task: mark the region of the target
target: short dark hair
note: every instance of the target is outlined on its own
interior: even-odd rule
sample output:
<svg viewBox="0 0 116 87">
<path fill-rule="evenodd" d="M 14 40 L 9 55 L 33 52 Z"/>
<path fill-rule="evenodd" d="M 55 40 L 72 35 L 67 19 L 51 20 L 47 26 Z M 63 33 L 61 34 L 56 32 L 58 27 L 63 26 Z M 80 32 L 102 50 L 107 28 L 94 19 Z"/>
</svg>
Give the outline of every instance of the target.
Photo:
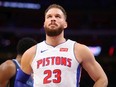
<svg viewBox="0 0 116 87">
<path fill-rule="evenodd" d="M 19 55 L 23 55 L 24 52 L 31 47 L 37 44 L 37 41 L 32 38 L 26 37 L 23 38 L 18 41 L 17 48 L 17 54 Z"/>
<path fill-rule="evenodd" d="M 63 13 L 65 17 L 65 21 L 67 18 L 67 14 L 64 8 L 61 6 L 57 4 L 53 4 L 49 6 L 45 11 L 45 16 L 46 14 L 47 13 L 49 9 L 53 8 L 57 8 L 61 10 Z"/>
</svg>

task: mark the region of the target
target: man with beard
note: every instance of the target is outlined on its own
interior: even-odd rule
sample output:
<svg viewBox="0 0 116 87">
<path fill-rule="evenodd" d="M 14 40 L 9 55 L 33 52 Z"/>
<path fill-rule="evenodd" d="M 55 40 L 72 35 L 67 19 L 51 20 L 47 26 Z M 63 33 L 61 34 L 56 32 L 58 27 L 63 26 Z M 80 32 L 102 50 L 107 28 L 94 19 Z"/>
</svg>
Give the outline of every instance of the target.
<svg viewBox="0 0 116 87">
<path fill-rule="evenodd" d="M 18 73 L 15 82 L 15 87 L 23 87 L 23 83 L 25 83 L 32 72 L 33 72 L 34 83 L 34 87 L 79 87 L 81 72 L 81 68 L 83 67 L 88 73 L 95 83 L 94 82 L 94 87 L 107 87 L 108 83 L 108 80 L 106 75 L 99 63 L 95 60 L 95 58 L 87 46 L 84 45 L 76 42 L 69 39 L 65 39 L 64 36 L 64 31 L 67 27 L 68 26 L 66 21 L 67 17 L 65 10 L 59 5 L 55 4 L 52 4 L 46 9 L 45 14 L 44 28 L 46 33 L 46 40 L 37 44 L 37 45 L 31 48 L 24 53 L 21 63 L 21 69 Z"/>
</svg>

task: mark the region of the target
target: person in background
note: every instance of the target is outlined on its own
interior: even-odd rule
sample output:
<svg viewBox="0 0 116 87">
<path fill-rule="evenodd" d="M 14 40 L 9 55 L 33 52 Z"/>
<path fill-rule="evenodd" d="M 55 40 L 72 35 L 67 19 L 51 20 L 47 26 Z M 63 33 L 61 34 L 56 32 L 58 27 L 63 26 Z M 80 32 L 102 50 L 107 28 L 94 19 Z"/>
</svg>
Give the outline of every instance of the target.
<svg viewBox="0 0 116 87">
<path fill-rule="evenodd" d="M 20 67 L 20 63 L 23 53 L 28 49 L 33 46 L 37 44 L 37 41 L 31 38 L 26 37 L 21 39 L 20 39 L 17 45 L 17 49 L 15 50 L 17 50 L 17 54 L 16 58 L 11 60 L 7 60 L 0 65 L 0 87 L 14 87 L 14 83 L 16 75 Z M 31 79 L 31 76 L 30 78 L 27 82 L 25 87 L 33 87 L 33 79 Z"/>
<path fill-rule="evenodd" d="M 68 24 L 66 20 L 67 18 L 66 12 L 63 8 L 62 6 L 55 4 L 51 4 L 45 11 L 45 16 L 44 27 L 46 34 L 46 40 L 43 41 L 32 47 L 26 51 L 23 55 L 21 62 L 21 68 L 17 74 L 15 82 L 15 87 L 24 87 L 23 85 L 27 80 L 33 71 L 34 85 L 34 87 L 79 87 L 80 85 L 81 70 L 82 68 L 85 69 L 94 82 L 94 83 L 93 87 L 107 87 L 108 85 L 108 79 L 104 71 L 100 65 L 95 59 L 94 55 L 93 54 L 87 46 L 85 45 L 69 39 L 66 39 L 64 36 L 64 31 L 68 26 Z"/>
</svg>

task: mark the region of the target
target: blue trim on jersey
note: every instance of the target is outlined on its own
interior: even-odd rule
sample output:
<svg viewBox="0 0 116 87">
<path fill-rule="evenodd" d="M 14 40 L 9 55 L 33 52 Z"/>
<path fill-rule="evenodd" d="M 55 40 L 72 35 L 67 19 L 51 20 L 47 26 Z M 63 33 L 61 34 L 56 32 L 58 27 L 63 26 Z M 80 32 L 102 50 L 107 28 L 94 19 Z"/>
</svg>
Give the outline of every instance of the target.
<svg viewBox="0 0 116 87">
<path fill-rule="evenodd" d="M 20 68 L 20 64 L 19 63 L 16 59 L 12 59 L 16 64 L 18 67 L 19 68 Z"/>
<path fill-rule="evenodd" d="M 81 70 L 81 66 L 80 63 L 77 69 L 77 83 L 76 87 L 80 87 L 80 82 Z"/>
</svg>

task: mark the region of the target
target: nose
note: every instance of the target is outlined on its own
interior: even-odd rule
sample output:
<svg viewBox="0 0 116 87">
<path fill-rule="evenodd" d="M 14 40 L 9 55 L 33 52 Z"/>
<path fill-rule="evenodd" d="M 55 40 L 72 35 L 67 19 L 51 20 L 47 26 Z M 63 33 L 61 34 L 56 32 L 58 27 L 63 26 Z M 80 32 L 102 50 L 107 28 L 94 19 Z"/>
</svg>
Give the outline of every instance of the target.
<svg viewBox="0 0 116 87">
<path fill-rule="evenodd" d="M 56 21 L 56 18 L 53 16 L 51 19 L 51 21 Z"/>
<path fill-rule="evenodd" d="M 52 18 L 51 22 L 55 22 L 57 20 L 53 19 Z"/>
</svg>

